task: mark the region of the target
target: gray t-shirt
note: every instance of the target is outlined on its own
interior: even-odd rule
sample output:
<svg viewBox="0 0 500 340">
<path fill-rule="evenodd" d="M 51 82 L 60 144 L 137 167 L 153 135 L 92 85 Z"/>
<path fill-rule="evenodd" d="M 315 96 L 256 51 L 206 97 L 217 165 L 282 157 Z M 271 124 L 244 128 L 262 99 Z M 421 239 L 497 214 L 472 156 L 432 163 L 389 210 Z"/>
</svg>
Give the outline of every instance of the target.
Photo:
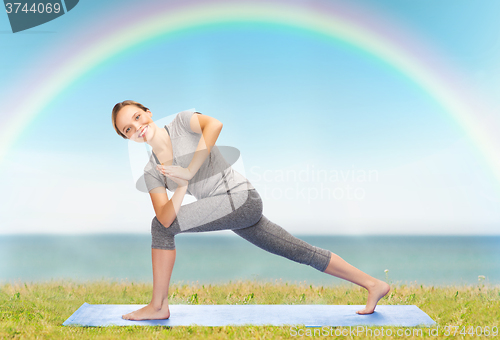
<svg viewBox="0 0 500 340">
<path fill-rule="evenodd" d="M 242 175 L 232 168 L 231 166 L 222 155 L 215 144 L 211 149 L 210 153 L 200 168 L 192 179 L 188 181 L 187 193 L 193 196 L 198 200 L 207 197 L 224 194 L 228 191 L 235 192 L 254 189 L 253 185 Z M 195 153 L 200 139 L 202 135 L 192 131 L 190 127 L 190 120 L 195 111 L 182 111 L 168 124 L 165 127 L 170 136 L 173 150 L 173 160 L 172 165 L 177 165 L 186 168 L 188 167 Z M 173 192 L 177 187 L 177 183 L 165 176 L 156 169 L 156 165 L 160 164 L 154 153 L 149 157 L 151 158 L 144 168 L 144 177 L 147 189 L 150 191 L 157 187 L 162 186 Z"/>
</svg>

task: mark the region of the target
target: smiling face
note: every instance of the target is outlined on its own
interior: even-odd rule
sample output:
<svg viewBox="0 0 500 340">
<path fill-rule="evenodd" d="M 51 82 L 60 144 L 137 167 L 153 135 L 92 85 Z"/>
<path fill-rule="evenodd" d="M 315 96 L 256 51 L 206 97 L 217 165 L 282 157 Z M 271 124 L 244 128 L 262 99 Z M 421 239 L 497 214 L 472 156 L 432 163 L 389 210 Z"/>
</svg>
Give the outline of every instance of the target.
<svg viewBox="0 0 500 340">
<path fill-rule="evenodd" d="M 154 124 L 151 118 L 152 114 L 150 110 L 145 111 L 134 105 L 126 105 L 120 109 L 116 117 L 116 126 L 122 134 L 131 140 L 140 143 L 146 142 L 152 138 L 152 134 L 154 134 Z"/>
</svg>

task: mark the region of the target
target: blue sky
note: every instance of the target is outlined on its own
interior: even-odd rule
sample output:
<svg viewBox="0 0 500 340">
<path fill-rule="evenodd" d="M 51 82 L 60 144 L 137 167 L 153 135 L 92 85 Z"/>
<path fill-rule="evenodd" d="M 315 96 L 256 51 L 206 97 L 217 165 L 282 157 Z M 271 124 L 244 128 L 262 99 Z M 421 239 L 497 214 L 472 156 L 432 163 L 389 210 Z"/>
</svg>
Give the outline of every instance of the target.
<svg viewBox="0 0 500 340">
<path fill-rule="evenodd" d="M 216 118 L 225 124 L 216 144 L 236 146 L 243 155 L 235 169 L 245 174 L 264 198 L 264 215 L 295 234 L 498 234 L 500 194 L 490 169 L 462 128 L 427 93 L 383 62 L 342 43 L 296 30 L 268 25 L 246 25 L 228 27 L 219 26 L 164 38 L 142 46 L 98 67 L 67 88 L 28 125 L 7 156 L 2 169 L 0 212 L 3 218 L 0 233 L 148 232 L 154 212 L 148 195 L 135 190 L 127 142 L 117 135 L 111 125 L 111 109 L 115 103 L 127 99 L 138 100 L 151 109 L 154 121 L 191 108 Z M 495 17 L 499 6 L 497 1 L 483 1 L 479 4 L 468 1 L 359 1 L 349 2 L 383 15 L 391 26 L 398 27 L 424 42 L 436 56 L 456 70 L 461 80 L 489 101 L 494 112 L 499 113 L 500 40 Z M 125 7 L 133 1 L 81 1 L 75 9 L 58 19 L 27 31 L 12 35 L 6 14 L 0 17 L 0 34 L 1 60 L 0 96 L 5 104 L 10 100 L 2 96 L 15 89 L 23 96 L 22 89 L 15 86 L 28 74 L 57 68 L 57 64 L 39 62 L 62 46 L 78 46 L 79 40 L 68 40 L 66 31 L 79 32 L 107 17 L 115 5 Z M 318 181 L 294 179 L 283 175 L 315 172 L 327 172 L 329 180 Z M 15 111 L 4 106 L 2 116 L 15 115 Z M 156 1 L 148 0 L 143 5 L 154 6 Z M 185 203 L 193 202 L 194 198 L 186 196 Z M 373 176 L 361 180 L 369 172 Z M 358 194 L 349 199 L 349 192 Z"/>
</svg>

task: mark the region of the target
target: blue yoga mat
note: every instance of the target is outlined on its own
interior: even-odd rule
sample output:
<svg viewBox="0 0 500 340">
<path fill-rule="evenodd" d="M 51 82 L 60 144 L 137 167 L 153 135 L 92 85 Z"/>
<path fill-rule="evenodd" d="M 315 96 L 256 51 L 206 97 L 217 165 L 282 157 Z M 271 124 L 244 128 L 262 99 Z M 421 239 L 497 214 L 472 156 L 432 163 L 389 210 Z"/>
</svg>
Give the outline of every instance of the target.
<svg viewBox="0 0 500 340">
<path fill-rule="evenodd" d="M 365 305 L 191 305 L 173 304 L 169 306 L 170 318 L 165 320 L 142 320 L 138 321 L 124 320 L 121 316 L 141 308 L 147 305 L 104 305 L 84 303 L 80 308 L 63 323 L 64 326 L 109 326 L 113 325 L 122 326 L 140 325 L 185 326 L 193 325 L 206 326 L 249 325 L 270 325 L 274 326 L 293 325 L 304 325 L 308 327 L 335 326 L 355 326 L 359 325 L 372 326 L 431 326 L 436 324 L 430 317 L 415 305 L 377 305 L 374 313 L 365 315 L 357 315 L 356 311 L 362 309 Z"/>
</svg>

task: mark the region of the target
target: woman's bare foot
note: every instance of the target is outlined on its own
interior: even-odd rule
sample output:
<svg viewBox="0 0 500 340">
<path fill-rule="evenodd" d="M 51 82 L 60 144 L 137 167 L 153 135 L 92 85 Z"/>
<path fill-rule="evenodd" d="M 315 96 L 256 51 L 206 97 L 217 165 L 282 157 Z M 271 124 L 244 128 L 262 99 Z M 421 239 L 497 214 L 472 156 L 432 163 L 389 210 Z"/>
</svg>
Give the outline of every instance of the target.
<svg viewBox="0 0 500 340">
<path fill-rule="evenodd" d="M 383 281 L 377 279 L 376 283 L 372 286 L 368 286 L 368 298 L 366 306 L 364 309 L 356 311 L 357 314 L 370 314 L 374 312 L 376 305 L 380 299 L 386 295 L 390 290 L 390 285 Z"/>
<path fill-rule="evenodd" d="M 123 319 L 132 320 L 141 320 L 162 319 L 169 319 L 170 314 L 167 302 L 160 308 L 155 308 L 151 303 L 146 306 L 140 309 L 130 313 L 121 316 Z"/>
</svg>

